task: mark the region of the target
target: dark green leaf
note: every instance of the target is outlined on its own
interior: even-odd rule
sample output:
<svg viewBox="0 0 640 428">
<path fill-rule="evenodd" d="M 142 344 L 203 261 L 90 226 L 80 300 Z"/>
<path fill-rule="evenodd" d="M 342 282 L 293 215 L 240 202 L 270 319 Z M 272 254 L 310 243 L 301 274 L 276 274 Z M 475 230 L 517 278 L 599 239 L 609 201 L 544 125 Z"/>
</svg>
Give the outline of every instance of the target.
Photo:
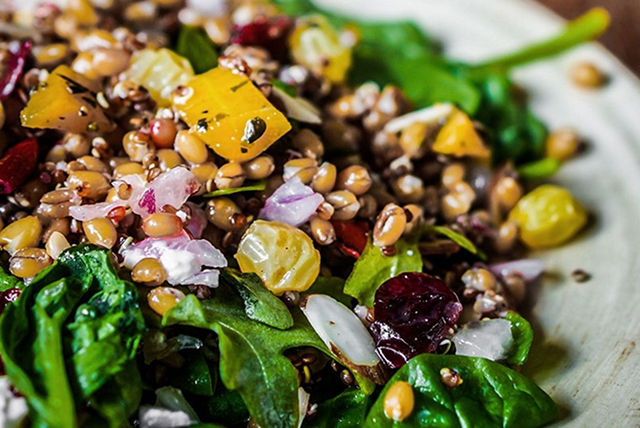
<svg viewBox="0 0 640 428">
<path fill-rule="evenodd" d="M 171 370 L 169 377 L 170 379 L 170 384 L 185 392 L 201 396 L 213 396 L 217 372 L 210 370 L 209 365 L 201 351 L 188 351 L 180 354 L 185 358 L 185 362 L 180 368 Z"/>
<path fill-rule="evenodd" d="M 180 31 L 176 45 L 175 50 L 178 54 L 189 60 L 194 70 L 197 74 L 207 71 L 217 66 L 217 52 L 215 47 L 205 32 L 201 29 L 187 26 L 183 26 Z"/>
<path fill-rule="evenodd" d="M 529 322 L 517 313 L 512 311 L 508 311 L 505 317 L 511 324 L 511 330 L 514 342 L 512 351 L 507 359 L 508 363 L 516 365 L 522 365 L 527 361 L 529 353 L 533 340 L 534 332 Z"/>
<path fill-rule="evenodd" d="M 337 396 L 320 404 L 315 414 L 304 421 L 303 428 L 357 428 L 361 427 L 365 419 L 370 397 L 358 389 L 351 388 L 344 391 Z"/>
<path fill-rule="evenodd" d="M 404 272 L 421 272 L 423 264 L 421 255 L 416 244 L 400 239 L 395 246 L 395 254 L 391 256 L 384 255 L 381 249 L 369 241 L 364 251 L 355 263 L 352 271 L 346 281 L 344 289 L 345 293 L 358 299 L 359 303 L 368 307 L 372 307 L 375 293 L 383 282 Z"/>
<path fill-rule="evenodd" d="M 280 330 L 252 320 L 245 314 L 243 302 L 229 290 L 218 288 L 214 298 L 201 302 L 194 295 L 189 295 L 164 316 L 163 323 L 167 325 L 181 324 L 213 330 L 218 334 L 220 351 L 220 376 L 226 388 L 240 393 L 251 415 L 259 425 L 273 427 L 296 427 L 298 419 L 298 378 L 297 371 L 283 352 L 291 348 L 305 346 L 312 346 L 330 356 L 331 354 L 300 312 L 294 314 L 294 326 L 287 330 Z"/>
<path fill-rule="evenodd" d="M 522 178 L 529 180 L 539 180 L 548 178 L 552 176 L 557 172 L 561 165 L 561 164 L 558 160 L 551 158 L 543 158 L 543 159 L 522 165 L 516 169 Z"/>
<path fill-rule="evenodd" d="M 265 287 L 261 279 L 255 273 L 241 273 L 234 269 L 229 268 L 221 269 L 221 276 L 223 281 L 230 285 L 239 293 L 243 300 L 246 315 L 252 319 L 280 329 L 287 329 L 293 326 L 293 318 L 289 310 L 285 304 Z"/>
<path fill-rule="evenodd" d="M 288 84 L 278 79 L 273 79 L 272 81 L 272 85 L 292 97 L 297 97 L 298 93 L 297 94 L 298 91 L 296 87 Z"/>
<path fill-rule="evenodd" d="M 456 243 L 461 247 L 473 254 L 478 255 L 482 259 L 486 259 L 486 256 L 467 238 L 463 235 L 453 230 L 448 227 L 444 226 L 429 225 L 424 227 L 423 230 L 425 232 L 431 232 L 439 234 L 445 236 Z"/>
<path fill-rule="evenodd" d="M 557 407 L 550 397 L 531 381 L 520 374 L 500 364 L 481 358 L 449 355 L 423 354 L 413 358 L 396 373 L 383 390 L 367 416 L 365 427 L 506 427 L 530 428 L 542 426 L 555 420 L 557 416 Z M 396 422 L 385 416 L 383 406 L 384 398 L 389 387 L 399 380 L 408 382 L 412 385 L 415 396 L 415 403 L 413 411 L 405 420 Z M 453 389 L 442 384 L 440 370 L 444 368 L 455 370 L 464 381 Z"/>
<path fill-rule="evenodd" d="M 210 192 L 203 195 L 203 197 L 214 197 L 225 196 L 233 194 L 242 192 L 255 191 L 263 191 L 266 187 L 266 180 L 261 180 L 254 183 L 241 187 L 225 189 L 221 189 Z"/>
<path fill-rule="evenodd" d="M 211 421 L 222 424 L 225 426 L 238 426 L 246 423 L 250 416 L 240 394 L 236 391 L 229 391 L 221 383 L 216 389 L 216 395 L 207 399 L 194 400 L 194 405 L 203 420 Z"/>
<path fill-rule="evenodd" d="M 348 307 L 352 307 L 352 297 L 345 294 L 344 289 L 345 280 L 339 277 L 318 276 L 316 280 L 306 292 L 302 293 L 302 295 L 317 294 L 324 294 L 332 297 L 341 303 Z"/>
<path fill-rule="evenodd" d="M 24 283 L 18 278 L 8 273 L 0 265 L 0 292 L 2 292 L 12 288 L 20 288 L 20 289 L 24 288 Z"/>
</svg>

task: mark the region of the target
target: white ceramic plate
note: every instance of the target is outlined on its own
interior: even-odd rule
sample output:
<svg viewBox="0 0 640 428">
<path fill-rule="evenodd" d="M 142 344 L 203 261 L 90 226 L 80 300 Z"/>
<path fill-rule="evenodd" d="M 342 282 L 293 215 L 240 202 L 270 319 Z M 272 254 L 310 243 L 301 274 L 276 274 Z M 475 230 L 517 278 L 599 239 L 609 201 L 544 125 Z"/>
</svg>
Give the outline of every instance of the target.
<svg viewBox="0 0 640 428">
<path fill-rule="evenodd" d="M 612 55 L 596 44 L 578 48 L 562 57 L 517 70 L 515 79 L 530 90 L 533 109 L 552 127 L 573 126 L 591 142 L 588 153 L 564 166 L 554 180 L 568 187 L 594 214 L 594 224 L 569 245 L 540 254 L 552 275 L 545 280 L 532 308 L 532 318 L 537 335 L 525 372 L 543 387 L 564 410 L 560 425 L 582 427 L 640 427 L 640 349 L 635 345 L 640 336 L 640 198 L 640 83 Z M 317 3 L 363 18 L 386 19 L 411 18 L 444 43 L 446 52 L 453 57 L 473 61 L 508 51 L 524 44 L 552 34 L 561 27 L 563 21 L 539 5 L 519 0 L 325 0 Z M 573 86 L 567 77 L 567 70 L 573 62 L 585 59 L 592 61 L 608 72 L 612 80 L 604 90 L 584 91 Z M 582 268 L 593 276 L 587 283 L 574 283 L 569 274 L 576 268 Z"/>
</svg>

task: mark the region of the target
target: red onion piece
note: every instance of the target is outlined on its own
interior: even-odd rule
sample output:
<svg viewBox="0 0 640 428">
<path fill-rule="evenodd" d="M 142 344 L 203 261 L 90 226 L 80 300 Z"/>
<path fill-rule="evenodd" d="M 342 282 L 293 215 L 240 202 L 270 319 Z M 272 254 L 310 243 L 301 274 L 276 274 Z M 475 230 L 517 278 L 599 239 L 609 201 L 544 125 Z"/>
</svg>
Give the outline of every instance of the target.
<svg viewBox="0 0 640 428">
<path fill-rule="evenodd" d="M 190 232 L 192 237 L 197 239 L 202 237 L 202 234 L 207 224 L 207 218 L 205 213 L 203 209 L 196 204 L 192 202 L 187 202 L 186 205 L 190 208 L 191 214 L 191 218 L 189 222 L 185 228 Z"/>
<path fill-rule="evenodd" d="M 315 213 L 317 208 L 324 200 L 323 196 L 315 192 L 308 186 L 304 185 L 298 177 L 294 177 L 283 184 L 265 201 L 265 205 L 258 216 L 263 219 L 285 223 L 296 227 L 307 222 L 310 217 Z"/>
<path fill-rule="evenodd" d="M 534 280 L 542 274 L 544 270 L 544 261 L 537 259 L 521 259 L 492 265 L 488 268 L 495 274 L 504 278 L 505 277 L 512 274 L 519 274 L 525 281 L 529 282 Z"/>
<path fill-rule="evenodd" d="M 69 209 L 70 216 L 79 221 L 89 221 L 98 218 L 107 217 L 110 212 L 115 208 L 122 207 L 127 207 L 128 205 L 127 201 L 120 200 L 113 202 L 102 202 L 93 204 L 85 205 L 71 206 Z"/>
<path fill-rule="evenodd" d="M 14 90 L 23 72 L 27 57 L 31 51 L 31 41 L 28 40 L 23 42 L 13 41 L 9 43 L 9 50 L 10 56 L 5 66 L 5 73 L 0 80 L 0 100 L 6 99 Z"/>
</svg>

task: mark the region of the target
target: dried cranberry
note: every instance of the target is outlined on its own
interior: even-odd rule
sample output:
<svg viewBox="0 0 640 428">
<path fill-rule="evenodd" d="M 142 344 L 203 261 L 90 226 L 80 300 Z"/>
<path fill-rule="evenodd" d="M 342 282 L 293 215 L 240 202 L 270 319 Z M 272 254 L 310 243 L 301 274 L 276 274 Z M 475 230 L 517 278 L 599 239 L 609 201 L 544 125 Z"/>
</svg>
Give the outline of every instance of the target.
<svg viewBox="0 0 640 428">
<path fill-rule="evenodd" d="M 293 22 L 289 17 L 283 16 L 269 18 L 259 17 L 250 23 L 240 26 L 235 26 L 232 31 L 231 42 L 236 44 L 262 47 L 268 51 L 274 59 L 281 60 L 286 59 L 287 49 L 287 38 L 293 26 Z"/>
<path fill-rule="evenodd" d="M 462 309 L 456 295 L 439 279 L 423 273 L 403 273 L 384 282 L 376 292 L 374 303 L 374 321 L 370 327 L 376 343 L 376 352 L 383 362 L 392 369 L 397 369 L 417 354 L 434 352 L 450 328 L 454 326 Z"/>
<path fill-rule="evenodd" d="M 367 243 L 367 234 L 369 230 L 369 224 L 365 221 L 345 221 L 333 220 L 332 224 L 334 228 L 340 249 L 350 256 L 357 259 L 364 250 Z"/>
<path fill-rule="evenodd" d="M 19 296 L 22 291 L 18 288 L 10 288 L 1 293 L 0 294 L 0 314 L 8 304 L 15 301 Z"/>
<path fill-rule="evenodd" d="M 7 98 L 14 90 L 23 72 L 27 57 L 31 50 L 31 42 L 27 40 L 23 42 L 13 41 L 9 43 L 9 50 L 10 56 L 4 68 L 6 70 L 4 74 L 0 79 L 0 100 Z"/>
</svg>

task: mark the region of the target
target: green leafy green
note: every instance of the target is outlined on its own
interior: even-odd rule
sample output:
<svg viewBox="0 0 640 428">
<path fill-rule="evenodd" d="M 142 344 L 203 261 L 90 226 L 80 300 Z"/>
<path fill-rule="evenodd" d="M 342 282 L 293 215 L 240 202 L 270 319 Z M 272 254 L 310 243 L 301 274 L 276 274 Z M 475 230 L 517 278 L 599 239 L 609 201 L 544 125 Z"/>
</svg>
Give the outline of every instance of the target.
<svg viewBox="0 0 640 428">
<path fill-rule="evenodd" d="M 17 288 L 21 289 L 24 288 L 24 284 L 21 280 L 14 276 L 6 272 L 2 266 L 0 266 L 0 292 L 3 292 L 9 289 L 13 288 Z"/>
<path fill-rule="evenodd" d="M 554 421 L 557 416 L 557 407 L 550 397 L 530 380 L 503 365 L 481 358 L 449 355 L 423 354 L 415 357 L 402 367 L 390 380 L 371 409 L 363 426 L 368 427 L 445 427 L 449 428 L 462 427 L 538 427 Z M 415 396 L 414 411 L 404 421 L 394 421 L 385 416 L 383 406 L 384 398 L 389 387 L 398 381 L 406 381 L 412 385 Z M 451 388 L 442 383 L 440 370 L 446 367 L 457 372 L 463 381 L 460 385 Z"/>
<path fill-rule="evenodd" d="M 189 60 L 194 70 L 197 74 L 207 71 L 217 66 L 217 50 L 209 38 L 203 30 L 198 28 L 186 26 L 182 26 L 176 43 L 175 50 L 178 54 Z"/>
<path fill-rule="evenodd" d="M 112 265 L 108 251 L 82 244 L 64 252 L 58 261 L 35 277 L 16 302 L 7 306 L 0 320 L 0 352 L 10 379 L 16 387 L 27 399 L 32 410 L 31 415 L 35 426 L 72 427 L 77 426 L 75 409 L 87 405 L 97 413 L 89 418 L 103 421 L 113 427 L 120 426 L 137 407 L 142 393 L 139 374 L 133 361 L 144 327 L 136 290 L 132 284 L 119 278 Z"/>
<path fill-rule="evenodd" d="M 508 311 L 505 317 L 511 324 L 511 330 L 514 342 L 512 350 L 507 360 L 508 363 L 516 365 L 522 365 L 527 361 L 529 353 L 533 340 L 534 333 L 530 323 L 524 318 L 515 312 L 511 311 Z"/>
<path fill-rule="evenodd" d="M 259 425 L 273 427 L 296 427 L 298 420 L 298 378 L 297 371 L 283 352 L 293 347 L 312 346 L 330 356 L 330 352 L 313 330 L 299 310 L 294 313 L 294 326 L 287 330 L 280 330 L 252 320 L 245 314 L 244 305 L 240 298 L 230 290 L 220 287 L 213 298 L 205 301 L 200 301 L 190 294 L 164 316 L 163 325 L 187 325 L 215 331 L 219 337 L 220 359 L 220 377 L 227 389 L 238 392 L 242 397 L 251 415 Z"/>
<path fill-rule="evenodd" d="M 259 180 L 254 183 L 241 187 L 225 189 L 220 189 L 204 194 L 203 197 L 216 197 L 225 196 L 233 194 L 242 192 L 255 191 L 260 191 L 265 190 L 266 186 L 266 180 Z"/>
<path fill-rule="evenodd" d="M 304 421 L 303 428 L 357 428 L 361 427 L 365 419 L 370 397 L 358 389 L 351 388 L 344 391 L 337 396 L 320 404 L 319 405 L 315 414 Z"/>
<path fill-rule="evenodd" d="M 549 178 L 557 172 L 561 165 L 560 161 L 552 158 L 543 158 L 543 159 L 525 164 L 517 168 L 519 175 L 523 178 L 529 180 L 539 180 Z"/>
<path fill-rule="evenodd" d="M 477 255 L 484 260 L 486 257 L 470 240 L 463 235 L 445 226 L 430 225 L 423 228 L 423 232 L 431 232 L 446 236 L 448 238 L 456 243 L 461 247 L 473 254 Z"/>
<path fill-rule="evenodd" d="M 395 245 L 395 254 L 390 256 L 384 255 L 381 249 L 369 241 L 362 254 L 355 263 L 352 271 L 346 281 L 344 289 L 345 293 L 358 299 L 360 304 L 372 307 L 375 293 L 383 282 L 404 272 L 421 272 L 423 265 L 421 255 L 416 244 L 401 239 Z"/>
<path fill-rule="evenodd" d="M 313 294 L 324 294 L 332 297 L 341 303 L 348 307 L 352 307 L 352 297 L 345 294 L 344 289 L 345 280 L 339 277 L 318 276 L 317 278 L 308 290 L 301 295 L 303 296 Z"/>
<path fill-rule="evenodd" d="M 179 368 L 172 370 L 169 375 L 171 385 L 185 392 L 201 396 L 213 396 L 217 377 L 217 371 L 211 369 L 202 351 L 187 351 L 180 354 L 185 358 L 185 363 Z"/>
<path fill-rule="evenodd" d="M 287 329 L 293 326 L 294 322 L 291 313 L 285 304 L 265 287 L 261 279 L 255 273 L 241 273 L 234 269 L 226 268 L 221 270 L 221 276 L 223 281 L 233 286 L 243 299 L 244 303 L 245 313 L 249 318 L 280 329 Z"/>
<path fill-rule="evenodd" d="M 212 421 L 227 426 L 238 426 L 246 423 L 250 416 L 242 398 L 237 391 L 229 391 L 221 383 L 216 389 L 216 393 L 212 398 L 194 400 L 194 404 L 199 414 L 203 420 Z"/>
</svg>

